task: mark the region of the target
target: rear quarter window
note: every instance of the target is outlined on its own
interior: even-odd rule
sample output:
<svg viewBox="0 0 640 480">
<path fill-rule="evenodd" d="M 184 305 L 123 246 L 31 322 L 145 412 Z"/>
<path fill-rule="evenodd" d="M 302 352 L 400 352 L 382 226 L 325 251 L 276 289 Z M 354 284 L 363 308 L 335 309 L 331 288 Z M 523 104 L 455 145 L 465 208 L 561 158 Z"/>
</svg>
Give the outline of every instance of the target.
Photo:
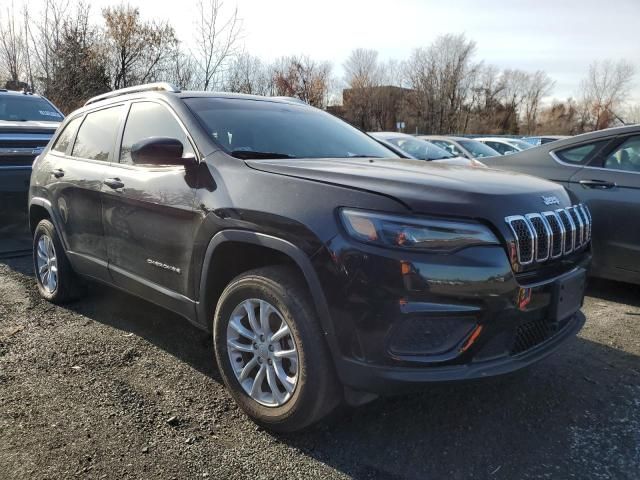
<svg viewBox="0 0 640 480">
<path fill-rule="evenodd" d="M 67 152 L 68 148 L 72 141 L 79 124 L 81 117 L 73 119 L 67 123 L 63 130 L 57 138 L 54 144 L 51 149 L 53 151 L 65 154 Z"/>
<path fill-rule="evenodd" d="M 593 156 L 607 141 L 599 141 L 591 143 L 556 151 L 554 153 L 562 162 L 578 165 L 585 165 Z"/>
</svg>

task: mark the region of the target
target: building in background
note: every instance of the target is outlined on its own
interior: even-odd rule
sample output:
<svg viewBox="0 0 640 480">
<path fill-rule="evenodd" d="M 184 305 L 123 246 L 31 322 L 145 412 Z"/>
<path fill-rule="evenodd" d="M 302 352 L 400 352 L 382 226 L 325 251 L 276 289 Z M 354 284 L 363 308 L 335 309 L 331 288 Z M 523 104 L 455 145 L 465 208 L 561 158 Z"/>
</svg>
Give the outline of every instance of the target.
<svg viewBox="0 0 640 480">
<path fill-rule="evenodd" d="M 416 124 L 410 112 L 409 105 L 409 100 L 412 90 L 395 86 L 377 86 L 365 88 L 349 88 L 343 90 L 343 103 L 341 107 L 334 107 L 328 111 L 343 118 L 352 124 L 366 131 L 401 131 L 413 134 L 416 130 Z M 403 124 L 405 128 L 397 128 Z"/>
</svg>

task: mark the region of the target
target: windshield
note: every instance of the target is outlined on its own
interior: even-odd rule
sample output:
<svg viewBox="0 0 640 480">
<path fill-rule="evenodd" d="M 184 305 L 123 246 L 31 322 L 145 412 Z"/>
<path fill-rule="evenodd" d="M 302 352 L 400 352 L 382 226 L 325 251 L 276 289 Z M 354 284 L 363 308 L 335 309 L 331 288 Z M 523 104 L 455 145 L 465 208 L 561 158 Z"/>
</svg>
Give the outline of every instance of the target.
<svg viewBox="0 0 640 480">
<path fill-rule="evenodd" d="M 44 121 L 61 122 L 63 117 L 48 101 L 42 98 L 25 95 L 18 95 L 9 94 L 5 95 L 0 95 L 0 121 Z"/>
<path fill-rule="evenodd" d="M 305 106 L 255 100 L 193 97 L 185 99 L 186 103 L 202 122 L 209 133 L 224 150 L 239 158 L 337 158 L 364 157 L 397 158 L 397 155 L 357 129 L 325 112 Z"/>
<path fill-rule="evenodd" d="M 507 142 L 512 145 L 520 149 L 521 150 L 525 150 L 531 148 L 533 148 L 533 145 L 525 141 L 517 139 L 511 139 L 507 140 Z"/>
<path fill-rule="evenodd" d="M 439 147 L 429 142 L 419 139 L 404 137 L 388 139 L 389 142 L 395 145 L 405 152 L 416 158 L 423 160 L 438 160 L 442 159 L 453 158 L 454 155 Z"/>
<path fill-rule="evenodd" d="M 478 141 L 472 140 L 461 140 L 457 142 L 464 148 L 471 153 L 474 158 L 484 158 L 496 156 L 501 156 L 498 152 L 484 144 Z"/>
</svg>

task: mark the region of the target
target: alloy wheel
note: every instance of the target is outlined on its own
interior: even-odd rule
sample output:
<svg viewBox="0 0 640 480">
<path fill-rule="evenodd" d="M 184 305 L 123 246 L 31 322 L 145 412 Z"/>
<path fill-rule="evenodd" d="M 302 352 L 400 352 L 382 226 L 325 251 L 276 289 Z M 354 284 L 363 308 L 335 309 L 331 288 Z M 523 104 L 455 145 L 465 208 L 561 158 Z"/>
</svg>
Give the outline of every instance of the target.
<svg viewBox="0 0 640 480">
<path fill-rule="evenodd" d="M 42 235 L 38 241 L 36 251 L 37 260 L 38 276 L 43 287 L 48 293 L 52 293 L 56 290 L 58 283 L 58 267 L 56 254 L 52 239 L 47 235 Z"/>
<path fill-rule="evenodd" d="M 289 326 L 277 309 L 266 301 L 259 299 L 247 299 L 236 306 L 230 317 L 227 329 L 227 344 L 228 354 L 235 376 L 246 393 L 259 404 L 270 407 L 279 407 L 286 403 L 291 397 L 297 385 L 299 366 L 299 355 Z"/>
</svg>

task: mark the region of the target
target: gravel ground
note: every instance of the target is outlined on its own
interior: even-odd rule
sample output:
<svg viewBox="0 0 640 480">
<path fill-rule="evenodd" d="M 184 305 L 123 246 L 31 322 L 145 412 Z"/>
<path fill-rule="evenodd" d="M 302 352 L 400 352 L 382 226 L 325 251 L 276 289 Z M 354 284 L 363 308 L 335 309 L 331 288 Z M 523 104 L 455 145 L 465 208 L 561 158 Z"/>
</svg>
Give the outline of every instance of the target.
<svg viewBox="0 0 640 480">
<path fill-rule="evenodd" d="M 480 382 L 433 387 L 423 394 L 382 399 L 358 409 L 344 411 L 312 430 L 296 435 L 276 436 L 261 430 L 244 417 L 225 390 L 215 367 L 210 339 L 178 316 L 104 286 L 90 286 L 89 297 L 67 307 L 57 307 L 39 299 L 28 258 L 0 261 L 0 477 L 9 479 L 70 478 L 177 478 L 373 478 L 377 479 L 432 478 L 468 479 L 558 478 L 637 479 L 640 471 L 640 287 L 593 280 L 584 309 L 588 322 L 579 337 L 548 359 L 521 373 Z"/>
</svg>

